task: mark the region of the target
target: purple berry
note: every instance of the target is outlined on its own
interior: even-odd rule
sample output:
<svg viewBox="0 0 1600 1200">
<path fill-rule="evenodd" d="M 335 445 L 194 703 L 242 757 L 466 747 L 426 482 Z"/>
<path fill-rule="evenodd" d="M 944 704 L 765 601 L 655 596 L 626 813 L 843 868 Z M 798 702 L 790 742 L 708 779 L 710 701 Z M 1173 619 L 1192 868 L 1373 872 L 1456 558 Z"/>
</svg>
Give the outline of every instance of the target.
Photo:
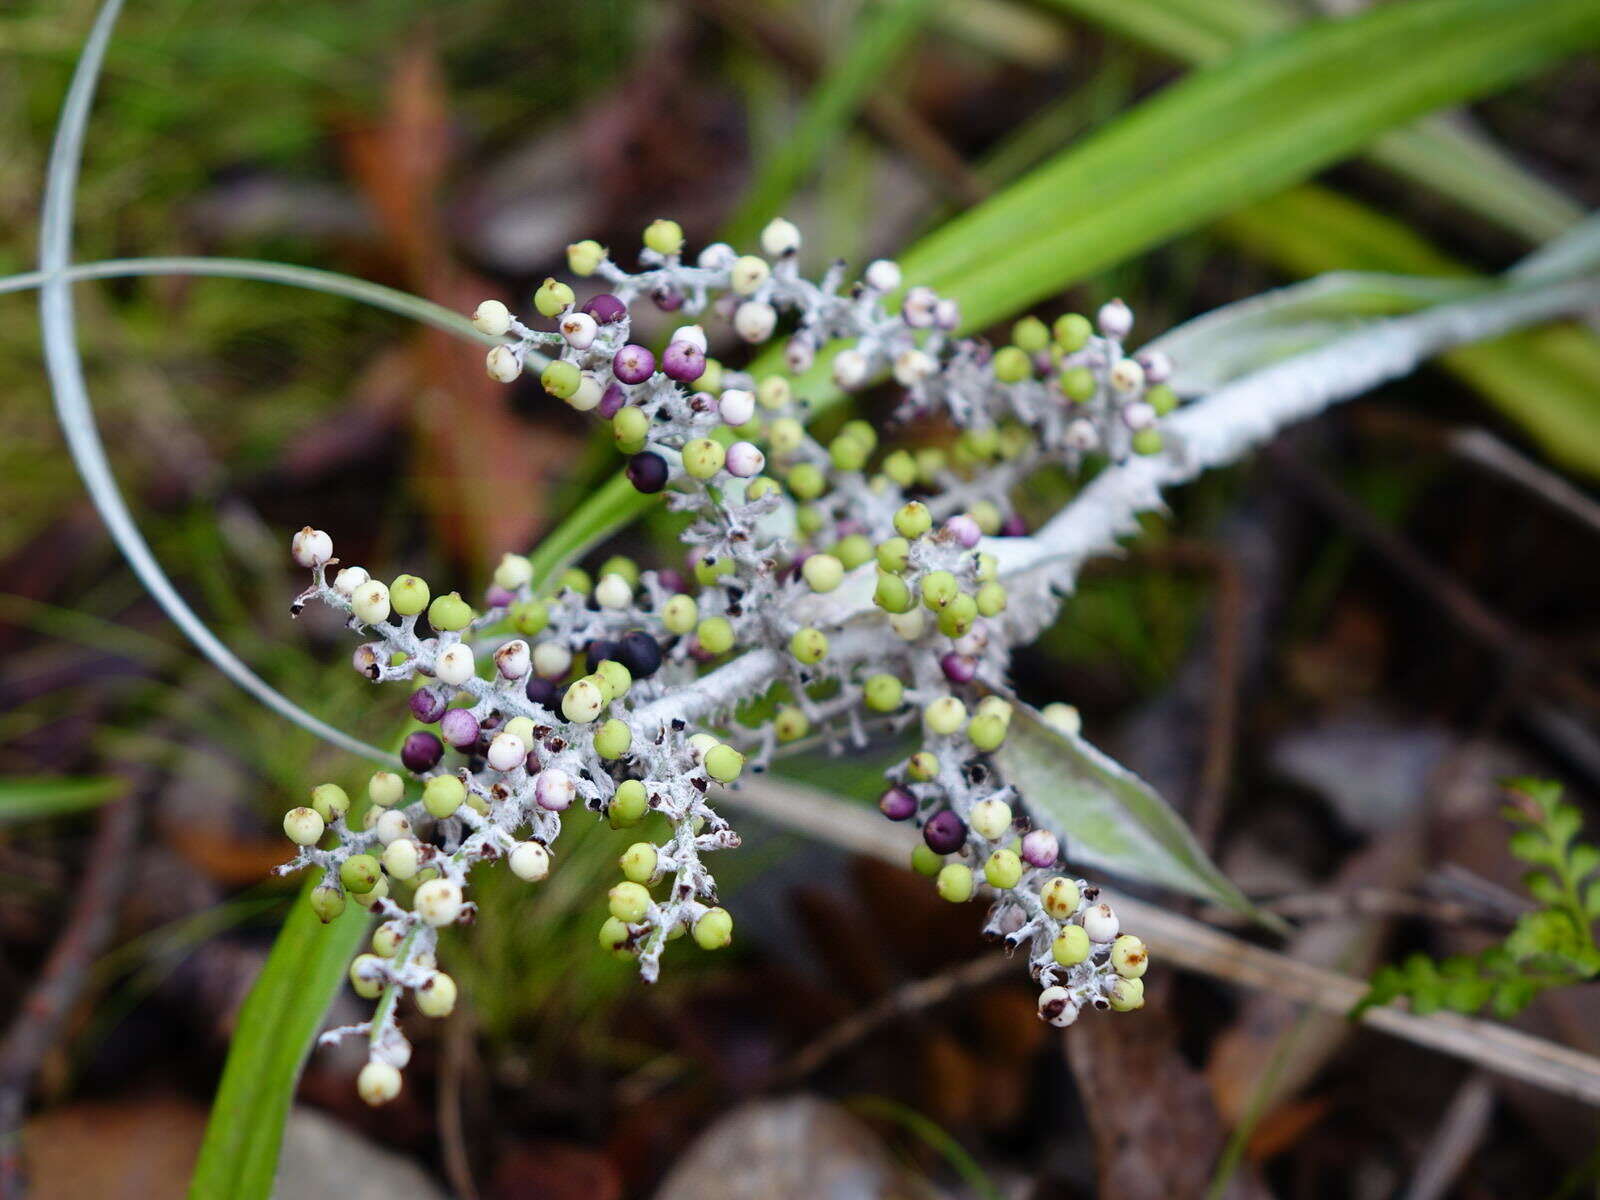
<svg viewBox="0 0 1600 1200">
<path fill-rule="evenodd" d="M 442 757 L 444 748 L 439 738 L 429 731 L 415 731 L 407 736 L 402 746 L 401 757 L 403 765 L 414 773 L 420 773 L 435 767 Z"/>
<path fill-rule="evenodd" d="M 681 293 L 672 288 L 664 287 L 656 290 L 652 296 L 653 301 L 660 310 L 666 312 L 674 312 L 681 308 L 685 300 Z"/>
<path fill-rule="evenodd" d="M 487 607 L 494 608 L 507 606 L 514 602 L 515 596 L 508 590 L 492 584 L 486 591 L 485 599 Z"/>
<path fill-rule="evenodd" d="M 409 700 L 409 707 L 415 719 L 425 724 L 433 724 L 440 720 L 447 708 L 447 699 L 444 695 L 432 688 L 424 687 L 412 693 Z"/>
<path fill-rule="evenodd" d="M 1020 857 L 1031 866 L 1039 868 L 1047 868 L 1055 865 L 1059 852 L 1059 845 L 1057 837 L 1047 829 L 1033 829 L 1022 838 Z"/>
<path fill-rule="evenodd" d="M 608 659 L 618 661 L 619 648 L 616 642 L 605 639 L 595 639 L 588 644 L 586 654 L 587 670 L 592 673 L 597 669 L 600 662 Z"/>
<path fill-rule="evenodd" d="M 624 635 L 617 644 L 615 659 L 628 669 L 633 678 L 646 678 L 652 675 L 659 669 L 662 659 L 661 650 L 654 637 L 642 630 L 634 630 Z"/>
<path fill-rule="evenodd" d="M 1013 513 L 1004 519 L 999 531 L 999 536 L 1008 537 L 1019 537 L 1026 536 L 1028 529 L 1026 523 L 1020 515 Z"/>
<path fill-rule="evenodd" d="M 615 416 L 626 404 L 626 393 L 618 383 L 614 382 L 607 386 L 596 408 L 597 416 L 608 420 Z"/>
<path fill-rule="evenodd" d="M 644 451 L 631 457 L 625 470 L 632 485 L 641 493 L 649 494 L 660 492 L 665 486 L 669 477 L 670 469 L 665 459 L 660 455 L 652 451 Z"/>
<path fill-rule="evenodd" d="M 458 749 L 465 749 L 474 745 L 479 737 L 480 725 L 469 709 L 461 708 L 452 708 L 447 711 L 440 720 L 440 732 L 446 742 Z"/>
<path fill-rule="evenodd" d="M 704 351 L 693 342 L 680 339 L 669 344 L 662 357 L 662 370 L 670 377 L 679 382 L 692 383 L 704 374 L 706 367 L 706 357 Z"/>
<path fill-rule="evenodd" d="M 924 841 L 931 851 L 941 855 L 953 853 L 965 844 L 967 833 L 966 825 L 954 811 L 947 809 L 932 816 L 923 827 Z"/>
<path fill-rule="evenodd" d="M 957 542 L 965 548 L 974 548 L 982 537 L 981 529 L 973 518 L 965 514 L 960 514 L 950 518 L 945 522 L 944 529 L 955 538 Z"/>
<path fill-rule="evenodd" d="M 915 796 L 906 788 L 896 785 L 883 792 L 879 800 L 879 807 L 886 818 L 895 821 L 903 821 L 912 817 L 917 812 L 917 802 Z"/>
<path fill-rule="evenodd" d="M 555 681 L 534 674 L 527 682 L 525 692 L 529 701 L 554 711 L 559 694 L 559 688 Z"/>
<path fill-rule="evenodd" d="M 952 651 L 940 657 L 940 666 L 945 676 L 951 683 L 964 684 L 971 682 L 976 673 L 977 665 L 975 658 Z"/>
<path fill-rule="evenodd" d="M 668 568 L 656 571 L 657 581 L 661 588 L 670 593 L 675 594 L 686 592 L 687 588 L 685 577 L 679 571 Z"/>
<path fill-rule="evenodd" d="M 612 367 L 616 378 L 623 383 L 632 385 L 642 383 L 649 379 L 654 372 L 656 364 L 653 353 L 646 347 L 630 343 L 617 351 L 613 358 Z"/>
<path fill-rule="evenodd" d="M 599 324 L 607 324 L 620 320 L 627 315 L 627 307 L 617 296 L 607 293 L 599 293 L 589 298 L 581 307 L 581 311 L 590 316 Z"/>
</svg>

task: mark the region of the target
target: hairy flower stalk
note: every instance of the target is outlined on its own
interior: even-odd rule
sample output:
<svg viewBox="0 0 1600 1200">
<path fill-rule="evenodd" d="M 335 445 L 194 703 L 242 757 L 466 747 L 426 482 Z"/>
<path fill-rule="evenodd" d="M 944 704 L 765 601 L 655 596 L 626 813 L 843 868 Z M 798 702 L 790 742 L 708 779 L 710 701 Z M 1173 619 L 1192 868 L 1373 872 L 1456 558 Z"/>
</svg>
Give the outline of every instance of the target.
<svg viewBox="0 0 1600 1200">
<path fill-rule="evenodd" d="M 343 612 L 364 640 L 353 661 L 373 681 L 412 680 L 411 712 L 428 728 L 409 736 L 401 757 L 413 780 L 380 770 L 358 829 L 343 791 L 325 783 L 284 821 L 300 852 L 281 870 L 320 869 L 312 903 L 329 920 L 352 898 L 384 920 L 350 972 L 355 989 L 379 1001 L 371 1022 L 326 1034 L 365 1033 L 372 1050 L 359 1090 L 375 1104 L 396 1095 L 410 1049 L 394 1018 L 403 991 L 429 1016 L 450 1012 L 456 985 L 436 967 L 436 929 L 471 916 L 467 872 L 497 858 L 530 883 L 550 871 L 564 813 L 579 804 L 626 828 L 660 812 L 669 834 L 627 850 L 599 940 L 655 980 L 667 943 L 687 933 L 706 950 L 728 944 L 733 929 L 704 856 L 740 841 L 713 805 L 717 792 L 792 743 L 863 746 L 874 728 L 920 727 L 922 748 L 889 771 L 880 806 L 888 819 L 916 821 L 924 833 L 913 862 L 951 902 L 989 897 L 988 931 L 1027 952 L 1044 1019 L 1065 1026 L 1087 1005 L 1125 1010 L 1141 1005 L 1145 950 L 1085 881 L 1065 874 L 1057 837 L 1031 825 L 1027 804 L 990 758 L 1005 739 L 1015 702 L 1006 684 L 1010 652 L 1046 626 L 1081 560 L 1128 530 L 1137 511 L 1158 506 L 1160 487 L 1239 453 L 1287 419 L 1278 409 L 1312 408 L 1355 389 L 1338 382 L 1322 397 L 1300 375 L 1180 411 L 1164 354 L 1125 352 L 1133 313 L 1114 300 L 1096 318 L 1022 319 L 1004 348 L 954 338 L 956 307 L 923 287 L 904 293 L 895 264 L 875 261 L 853 285 L 836 264 L 815 284 L 798 273 L 799 232 L 782 220 L 766 228 L 760 257 L 713 244 L 686 263 L 677 225 L 662 221 L 647 229 L 638 273 L 625 273 L 592 241 L 568 248 L 573 271 L 608 288 L 581 300 L 568 284 L 548 279 L 533 300 L 546 329 L 523 323 L 495 300 L 473 314 L 480 332 L 510 339 L 488 351 L 488 374 L 509 382 L 535 364 L 546 392 L 608 422 L 636 487 L 689 514 L 687 574 L 612 559 L 594 574 L 570 570 L 551 595 L 536 595 L 528 559 L 506 555 L 479 610 L 408 575 L 386 584 L 336 559 L 327 534 L 302 529 L 292 550 L 314 579 L 294 607 L 316 600 Z M 781 335 L 789 368 L 799 373 L 832 344 L 831 375 L 848 392 L 890 375 L 902 392 L 898 421 L 937 417 L 958 431 L 947 447 L 890 448 L 868 422 L 851 420 L 825 445 L 805 430 L 806 404 L 785 374 L 754 378 L 709 359 L 705 327 L 685 323 L 657 350 L 633 341 L 630 306 L 645 300 L 689 318 L 713 316 L 752 346 Z M 1026 537 L 1008 497 L 1034 471 L 1116 460 L 1036 536 Z M 1242 410 L 1220 436 L 1198 413 L 1221 403 Z M 1044 716 L 1076 730 L 1073 710 L 1052 704 Z M 1447 341 L 1451 322 L 1444 310 L 1408 320 L 1435 321 Z"/>
</svg>

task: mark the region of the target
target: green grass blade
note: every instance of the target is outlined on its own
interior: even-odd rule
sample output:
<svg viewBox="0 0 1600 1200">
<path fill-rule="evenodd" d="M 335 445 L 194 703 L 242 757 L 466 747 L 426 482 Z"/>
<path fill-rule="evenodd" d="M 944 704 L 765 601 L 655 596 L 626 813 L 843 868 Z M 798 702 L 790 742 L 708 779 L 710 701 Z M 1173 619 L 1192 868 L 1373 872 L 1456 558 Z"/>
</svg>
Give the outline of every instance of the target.
<svg viewBox="0 0 1600 1200">
<path fill-rule="evenodd" d="M 845 49 L 816 84 L 795 127 L 765 161 L 723 234 L 735 246 L 752 239 L 766 221 L 782 214 L 782 209 L 830 144 L 837 142 L 872 89 L 882 83 L 883 78 L 921 30 L 939 0 L 878 0 L 868 6 L 857 27 L 844 39 Z"/>
<path fill-rule="evenodd" d="M 116 778 L 19 778 L 0 780 L 0 825 L 65 815 L 92 809 L 118 797 L 126 791 L 126 781 Z"/>
</svg>

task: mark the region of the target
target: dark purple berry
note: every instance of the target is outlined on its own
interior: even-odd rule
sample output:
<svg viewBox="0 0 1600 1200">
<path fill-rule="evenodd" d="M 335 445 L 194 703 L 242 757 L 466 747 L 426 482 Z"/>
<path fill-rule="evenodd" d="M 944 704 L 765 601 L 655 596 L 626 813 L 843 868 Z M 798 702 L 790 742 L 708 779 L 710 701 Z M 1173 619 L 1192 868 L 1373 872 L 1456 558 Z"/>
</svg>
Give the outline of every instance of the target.
<svg viewBox="0 0 1600 1200">
<path fill-rule="evenodd" d="M 555 681 L 534 674 L 528 680 L 525 690 L 528 701 L 554 711 L 559 693 L 559 688 Z"/>
<path fill-rule="evenodd" d="M 445 713 L 440 721 L 440 732 L 446 742 L 458 749 L 466 749 L 476 744 L 480 733 L 480 723 L 467 708 L 452 708 Z"/>
<path fill-rule="evenodd" d="M 659 492 L 666 486 L 670 469 L 665 459 L 660 455 L 652 451 L 644 451 L 631 457 L 626 468 L 626 473 L 630 481 L 639 492 L 649 494 Z"/>
<path fill-rule="evenodd" d="M 667 568 L 656 571 L 657 581 L 661 588 L 670 593 L 676 594 L 685 592 L 687 588 L 685 577 L 678 570 Z"/>
<path fill-rule="evenodd" d="M 613 382 L 607 386 L 596 408 L 597 415 L 604 419 L 612 419 L 626 404 L 626 393 L 619 383 Z"/>
<path fill-rule="evenodd" d="M 627 313 L 627 307 L 617 296 L 607 293 L 599 293 L 587 299 L 581 307 L 581 311 L 592 317 L 599 324 L 606 324 L 621 320 Z"/>
<path fill-rule="evenodd" d="M 976 674 L 977 664 L 974 658 L 951 651 L 942 656 L 940 660 L 940 666 L 946 678 L 951 682 L 957 684 L 970 683 Z"/>
<path fill-rule="evenodd" d="M 670 377 L 679 382 L 692 383 L 704 374 L 706 367 L 706 353 L 693 342 L 681 339 L 671 342 L 663 353 L 662 370 Z"/>
<path fill-rule="evenodd" d="M 436 766 L 442 757 L 444 748 L 439 738 L 429 731 L 415 731 L 407 736 L 402 746 L 401 757 L 403 765 L 412 772 L 419 773 L 429 770 Z"/>
<path fill-rule="evenodd" d="M 646 678 L 652 675 L 659 669 L 662 659 L 660 647 L 653 636 L 643 630 L 635 630 L 624 635 L 617 644 L 615 659 L 626 667 L 634 678 Z"/>
<path fill-rule="evenodd" d="M 597 669 L 600 662 L 607 660 L 620 661 L 618 644 L 614 641 L 603 639 L 595 639 L 589 643 L 586 649 L 587 670 L 592 673 Z"/>
<path fill-rule="evenodd" d="M 614 356 L 612 366 L 614 374 L 620 382 L 631 385 L 646 382 L 654 372 L 656 364 L 654 355 L 648 348 L 631 343 L 618 350 Z"/>
<path fill-rule="evenodd" d="M 684 296 L 674 289 L 663 287 L 655 291 L 652 296 L 653 301 L 660 310 L 666 312 L 674 312 L 681 308 L 684 302 Z"/>
<path fill-rule="evenodd" d="M 1006 537 L 1025 537 L 1028 531 L 1026 523 L 1020 515 L 1014 513 L 1003 519 L 998 535 Z"/>
<path fill-rule="evenodd" d="M 903 821 L 912 817 L 917 812 L 917 802 L 915 796 L 906 788 L 896 785 L 889 788 L 879 797 L 879 808 L 888 819 L 895 821 Z"/>
<path fill-rule="evenodd" d="M 425 687 L 412 692 L 409 701 L 409 707 L 415 719 L 425 724 L 435 724 L 445 713 L 448 701 L 443 694 L 430 687 Z"/>
<path fill-rule="evenodd" d="M 941 855 L 953 853 L 965 844 L 967 833 L 966 825 L 954 811 L 947 809 L 932 816 L 923 827 L 924 841 L 930 850 Z"/>
</svg>

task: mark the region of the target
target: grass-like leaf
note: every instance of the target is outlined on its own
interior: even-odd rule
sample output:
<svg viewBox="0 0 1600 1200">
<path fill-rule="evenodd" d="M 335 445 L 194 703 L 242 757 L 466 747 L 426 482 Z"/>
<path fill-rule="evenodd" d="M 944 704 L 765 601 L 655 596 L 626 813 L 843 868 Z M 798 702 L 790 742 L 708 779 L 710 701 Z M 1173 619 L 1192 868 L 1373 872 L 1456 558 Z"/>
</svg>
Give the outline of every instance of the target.
<svg viewBox="0 0 1600 1200">
<path fill-rule="evenodd" d="M 65 815 L 96 808 L 123 794 L 126 789 L 126 781 L 116 778 L 23 778 L 0 780 L 0 825 Z"/>
</svg>

